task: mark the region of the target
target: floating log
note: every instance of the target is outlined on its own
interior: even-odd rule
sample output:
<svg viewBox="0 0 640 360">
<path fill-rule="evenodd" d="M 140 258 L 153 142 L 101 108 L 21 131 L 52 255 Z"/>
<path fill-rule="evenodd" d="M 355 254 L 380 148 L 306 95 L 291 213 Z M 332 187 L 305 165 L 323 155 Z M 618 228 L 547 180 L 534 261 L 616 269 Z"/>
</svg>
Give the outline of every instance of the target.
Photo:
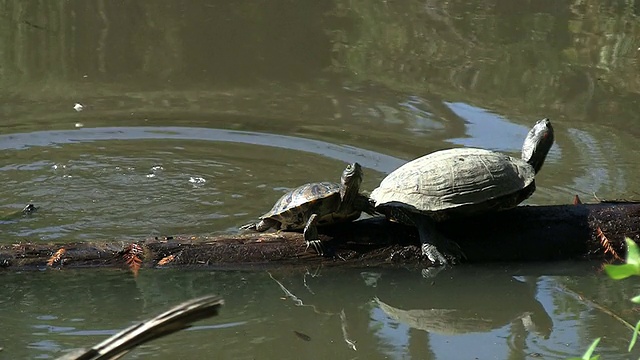
<svg viewBox="0 0 640 360">
<path fill-rule="evenodd" d="M 253 232 L 208 236 L 179 236 L 145 239 L 134 243 L 112 242 L 93 242 L 48 244 L 32 242 L 0 246 L 0 268 L 14 269 L 88 267 L 128 267 L 136 272 L 139 268 L 160 267 L 205 267 L 215 269 L 236 269 L 295 266 L 400 266 L 417 265 L 425 268 L 431 264 L 419 254 L 418 235 L 415 228 L 388 222 L 381 218 L 370 218 L 351 223 L 321 228 L 321 239 L 325 241 L 329 256 L 318 256 L 306 247 L 302 234 L 295 232 Z M 607 203 L 546 206 L 522 206 L 508 211 L 452 220 L 438 225 L 441 232 L 458 243 L 468 262 L 511 261 L 544 261 L 574 259 L 593 259 L 620 260 L 624 255 L 624 236 L 640 241 L 640 202 L 609 202 Z"/>
</svg>

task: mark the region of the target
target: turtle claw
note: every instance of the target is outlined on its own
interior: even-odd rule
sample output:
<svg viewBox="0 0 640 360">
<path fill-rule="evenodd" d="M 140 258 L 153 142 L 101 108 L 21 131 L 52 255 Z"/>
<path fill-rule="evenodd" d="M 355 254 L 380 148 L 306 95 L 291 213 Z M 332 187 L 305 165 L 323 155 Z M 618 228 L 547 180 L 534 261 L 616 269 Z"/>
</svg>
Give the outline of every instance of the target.
<svg viewBox="0 0 640 360">
<path fill-rule="evenodd" d="M 324 256 L 325 251 L 324 247 L 322 243 L 319 239 L 318 233 L 316 225 L 318 218 L 317 214 L 312 214 L 309 218 L 304 229 L 303 234 L 305 241 L 307 245 L 305 252 L 311 246 L 315 251 L 315 252 L 321 256 Z"/>
<path fill-rule="evenodd" d="M 324 249 L 324 247 L 321 241 L 319 240 L 313 240 L 311 241 L 307 241 L 307 246 L 305 250 L 306 251 L 311 247 L 313 248 L 315 252 L 321 256 L 323 256 L 325 252 Z"/>
<path fill-rule="evenodd" d="M 276 220 L 268 218 L 264 218 L 266 219 L 262 219 L 258 222 L 249 223 L 239 227 L 240 230 L 253 230 L 259 232 L 263 232 L 273 228 L 279 229 L 281 226 L 280 222 Z"/>
<path fill-rule="evenodd" d="M 243 225 L 239 227 L 239 230 L 256 230 L 257 226 L 257 224 L 255 223 L 250 223 Z"/>
</svg>

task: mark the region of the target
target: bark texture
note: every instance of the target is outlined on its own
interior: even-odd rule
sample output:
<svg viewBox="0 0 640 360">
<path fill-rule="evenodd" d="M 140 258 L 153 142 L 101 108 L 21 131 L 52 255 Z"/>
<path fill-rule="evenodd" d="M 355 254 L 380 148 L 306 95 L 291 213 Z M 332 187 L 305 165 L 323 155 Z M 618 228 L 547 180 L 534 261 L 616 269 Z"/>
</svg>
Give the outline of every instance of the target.
<svg viewBox="0 0 640 360">
<path fill-rule="evenodd" d="M 325 241 L 330 256 L 321 257 L 308 250 L 300 233 L 290 232 L 257 233 L 253 232 L 208 236 L 177 236 L 145 239 L 132 243 L 113 242 L 51 243 L 29 242 L 0 246 L 0 268 L 10 269 L 88 267 L 128 267 L 137 272 L 139 268 L 160 267 L 205 267 L 217 269 L 235 269 L 300 266 L 429 266 L 428 261 L 419 255 L 418 236 L 414 228 L 388 222 L 381 218 L 371 218 L 347 224 L 320 229 L 321 239 Z M 523 206 L 510 210 L 481 216 L 457 219 L 439 224 L 439 230 L 459 244 L 466 257 L 465 262 L 514 261 L 546 261 L 566 259 L 594 259 L 619 260 L 625 253 L 623 238 L 627 236 L 636 241 L 640 240 L 640 203 L 626 202 L 609 202 L 596 204 L 544 206 Z"/>
</svg>

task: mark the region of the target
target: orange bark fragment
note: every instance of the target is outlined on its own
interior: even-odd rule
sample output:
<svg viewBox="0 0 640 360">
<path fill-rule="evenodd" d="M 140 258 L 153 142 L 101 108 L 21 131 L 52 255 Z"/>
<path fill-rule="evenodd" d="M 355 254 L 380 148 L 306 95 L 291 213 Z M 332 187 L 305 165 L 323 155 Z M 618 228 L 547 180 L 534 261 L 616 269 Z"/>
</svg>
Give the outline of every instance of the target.
<svg viewBox="0 0 640 360">
<path fill-rule="evenodd" d="M 608 239 L 603 232 L 599 226 L 596 230 L 596 233 L 604 250 L 605 254 L 609 253 L 613 256 L 614 260 L 620 261 L 624 261 L 623 260 L 618 254 L 613 247 Z"/>
<path fill-rule="evenodd" d="M 159 261 L 158 261 L 157 265 L 162 266 L 170 263 L 175 259 L 175 255 L 169 255 L 163 258 Z"/>
<path fill-rule="evenodd" d="M 55 264 L 60 262 L 62 257 L 65 253 L 67 251 L 63 248 L 61 248 L 58 250 L 48 259 L 47 264 L 49 267 L 53 267 L 54 265 Z"/>
</svg>

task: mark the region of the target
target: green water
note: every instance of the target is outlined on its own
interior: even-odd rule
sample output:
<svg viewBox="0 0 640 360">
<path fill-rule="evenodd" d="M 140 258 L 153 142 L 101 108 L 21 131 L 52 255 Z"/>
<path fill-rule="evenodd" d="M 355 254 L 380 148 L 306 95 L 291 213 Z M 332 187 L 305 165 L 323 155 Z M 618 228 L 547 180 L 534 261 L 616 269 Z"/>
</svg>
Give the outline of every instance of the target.
<svg viewBox="0 0 640 360">
<path fill-rule="evenodd" d="M 346 162 L 359 161 L 365 170 L 364 190 L 372 190 L 384 176 L 405 161 L 439 149 L 457 146 L 476 146 L 518 155 L 527 130 L 538 118 L 550 117 L 557 139 L 536 182 L 537 189 L 528 204 L 566 204 L 578 193 L 585 202 L 610 198 L 637 199 L 640 168 L 638 92 L 639 21 L 635 3 L 615 1 L 533 2 L 509 1 L 347 1 L 135 1 L 0 1 L 0 242 L 48 241 L 133 240 L 156 235 L 230 233 L 267 210 L 285 190 L 315 180 L 337 181 Z M 582 353 L 594 337 L 603 336 L 600 349 L 607 358 L 625 358 L 630 330 L 606 312 L 607 308 L 633 324 L 637 317 L 627 298 L 639 293 L 635 280 L 614 283 L 598 273 L 598 264 L 518 264 L 454 269 L 427 280 L 411 271 L 372 269 L 343 271 L 320 269 L 320 276 L 281 272 L 205 272 L 143 270 L 135 280 L 128 271 L 88 271 L 0 272 L 4 290 L 0 294 L 0 359 L 55 357 L 65 350 L 98 342 L 110 333 L 186 299 L 217 292 L 228 301 L 221 314 L 198 328 L 153 343 L 133 353 L 130 358 L 298 358 L 487 359 L 564 358 Z M 34 216 L 4 219 L 1 215 L 20 210 L 29 201 L 41 207 Z M 303 307 L 286 297 L 277 280 L 305 303 Z M 294 330 L 310 336 L 311 342 L 296 336 Z M 408 313 L 429 321 L 409 321 Z M 344 325 L 355 349 L 345 341 Z"/>
</svg>

